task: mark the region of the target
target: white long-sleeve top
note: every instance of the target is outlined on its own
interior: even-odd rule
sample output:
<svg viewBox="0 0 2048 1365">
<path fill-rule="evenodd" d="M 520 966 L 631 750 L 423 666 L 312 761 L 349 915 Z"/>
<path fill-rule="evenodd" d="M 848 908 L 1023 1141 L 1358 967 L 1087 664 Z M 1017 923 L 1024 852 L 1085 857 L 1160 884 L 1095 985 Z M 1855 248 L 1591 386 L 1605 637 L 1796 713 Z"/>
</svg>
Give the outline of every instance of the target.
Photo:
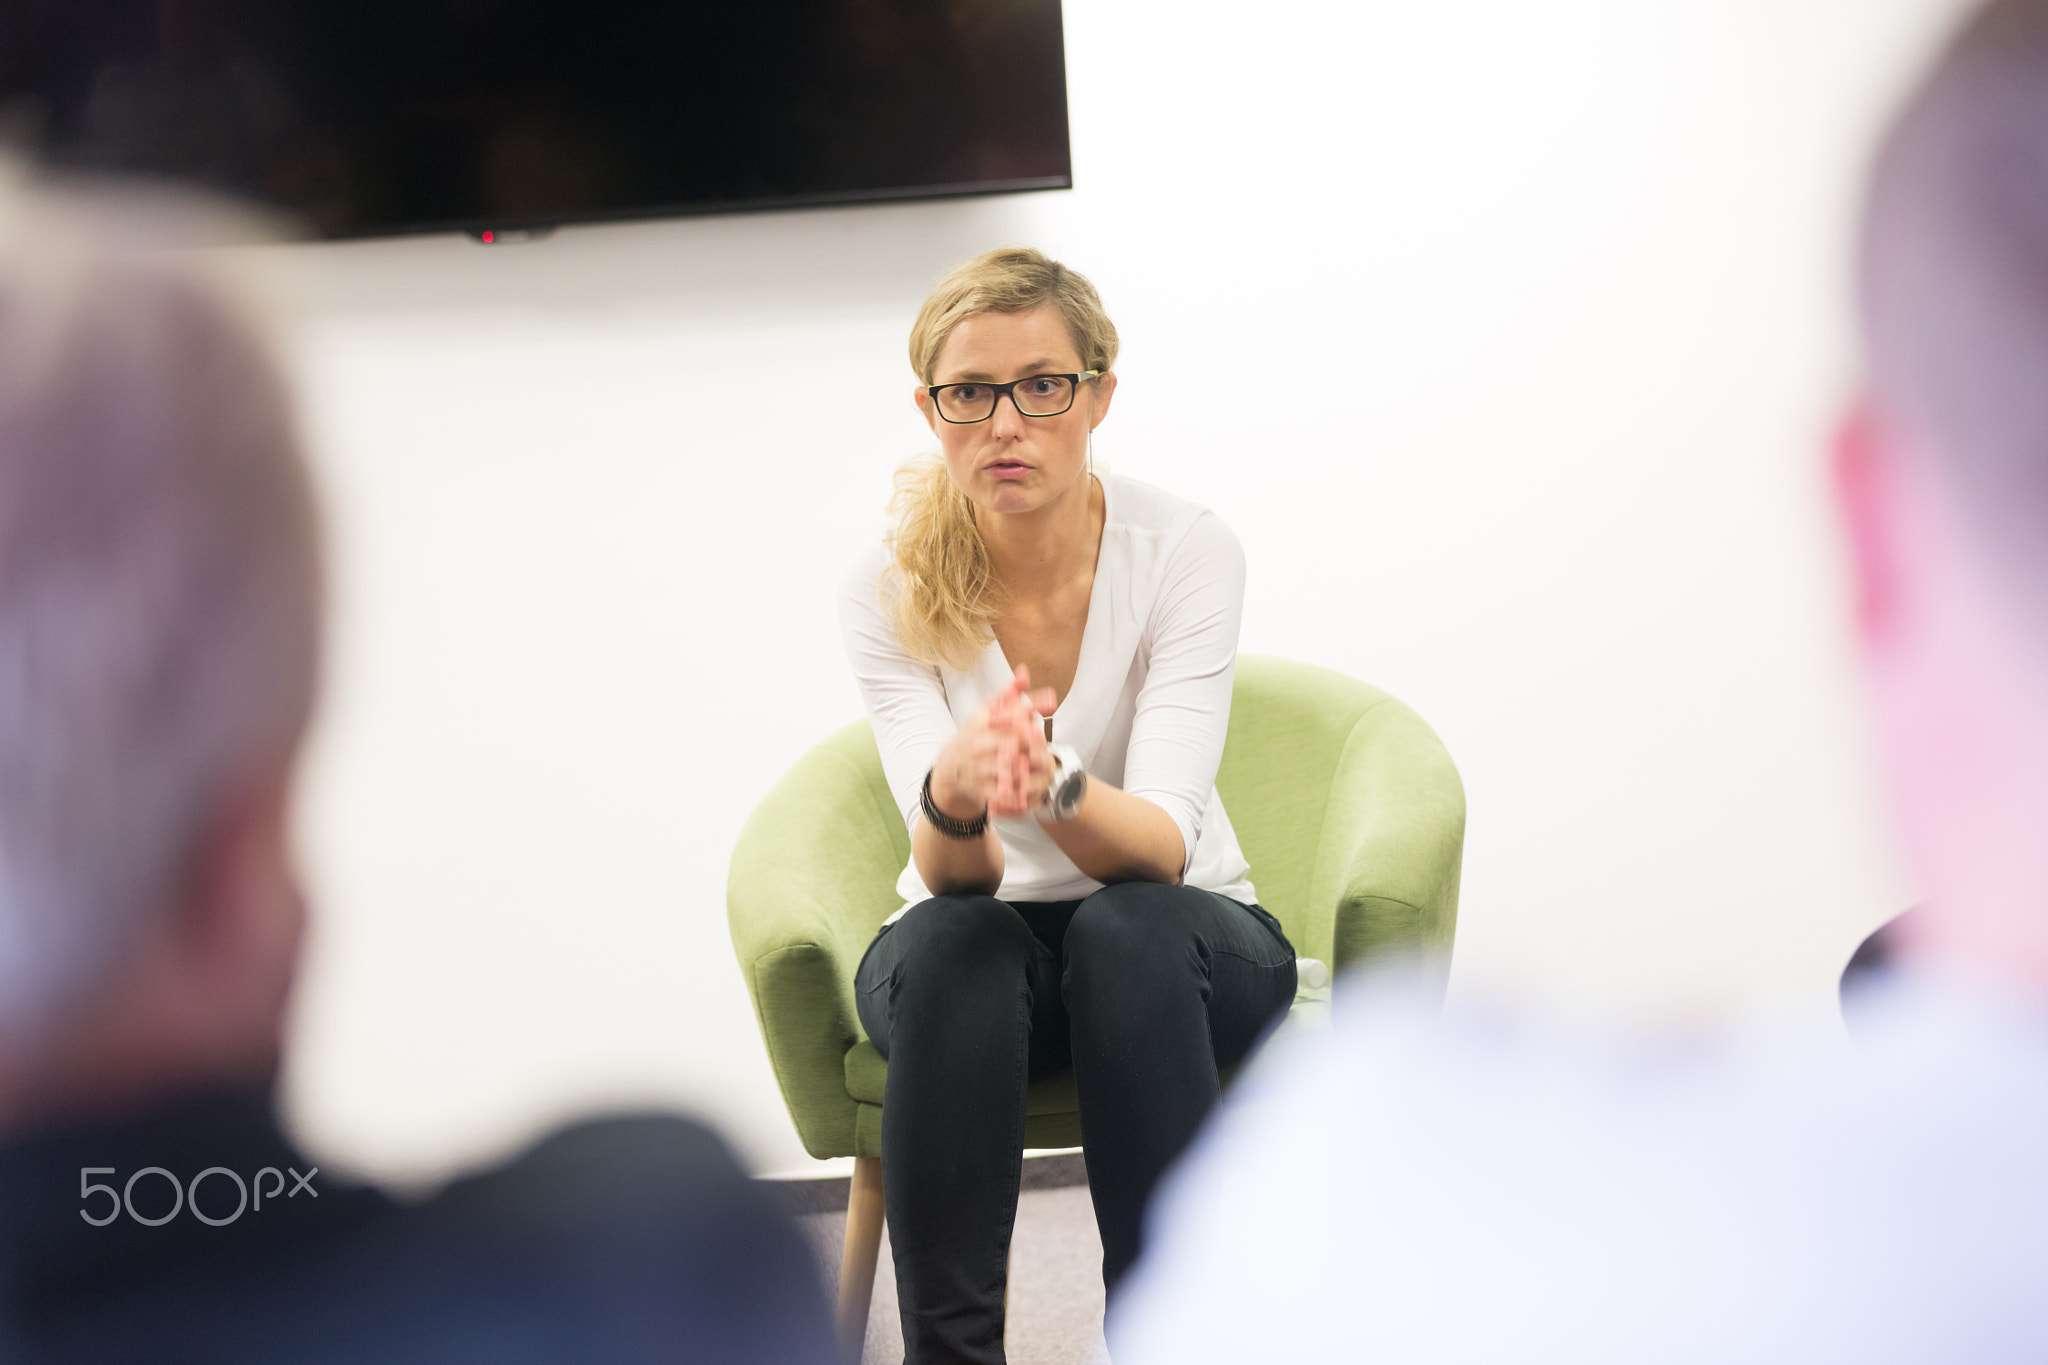
<svg viewBox="0 0 2048 1365">
<path fill-rule="evenodd" d="M 1248 904 L 1257 901 L 1247 865 L 1214 784 L 1225 741 L 1243 600 L 1244 556 L 1235 535 L 1210 511 L 1135 480 L 1099 473 L 1106 501 L 1102 537 L 1075 679 L 1052 716 L 1055 742 L 1074 745 L 1090 775 L 1158 805 L 1175 822 L 1187 851 L 1182 881 Z M 882 601 L 890 549 L 879 542 L 844 578 L 839 606 L 845 643 L 878 743 L 887 780 L 907 826 L 921 818 L 920 793 L 926 774 L 962 723 L 1011 681 L 1014 670 L 993 638 L 969 671 L 924 663 L 904 652 Z M 998 898 L 1019 902 L 1079 900 L 1104 885 L 1078 870 L 1031 815 L 992 818 L 1006 857 Z M 896 885 L 907 906 L 930 898 L 912 858 Z"/>
</svg>

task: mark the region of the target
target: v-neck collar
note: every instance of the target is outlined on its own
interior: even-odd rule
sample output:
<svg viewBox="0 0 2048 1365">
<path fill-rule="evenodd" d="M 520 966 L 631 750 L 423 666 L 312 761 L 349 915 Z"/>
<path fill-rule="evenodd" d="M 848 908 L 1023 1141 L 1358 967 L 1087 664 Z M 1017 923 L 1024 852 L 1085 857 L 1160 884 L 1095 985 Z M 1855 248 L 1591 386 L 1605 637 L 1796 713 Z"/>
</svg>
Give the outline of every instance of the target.
<svg viewBox="0 0 2048 1365">
<path fill-rule="evenodd" d="M 1112 671 L 1101 666 L 1104 655 L 1114 653 L 1117 632 L 1110 604 L 1111 578 L 1119 576 L 1125 567 L 1120 556 L 1110 553 L 1115 499 L 1110 475 L 1096 474 L 1092 476 L 1103 491 L 1104 514 L 1086 617 L 1072 685 L 1053 713 L 1055 742 L 1074 746 L 1081 753 L 1084 764 L 1090 763 L 1107 727 L 1110 707 L 1095 704 L 1094 695 L 1104 684 L 1103 678 Z M 1008 684 L 1015 672 L 998 639 L 992 638 L 977 665 L 985 695 L 992 696 Z M 1079 706 L 1074 705 L 1077 696 L 1085 698 Z"/>
</svg>

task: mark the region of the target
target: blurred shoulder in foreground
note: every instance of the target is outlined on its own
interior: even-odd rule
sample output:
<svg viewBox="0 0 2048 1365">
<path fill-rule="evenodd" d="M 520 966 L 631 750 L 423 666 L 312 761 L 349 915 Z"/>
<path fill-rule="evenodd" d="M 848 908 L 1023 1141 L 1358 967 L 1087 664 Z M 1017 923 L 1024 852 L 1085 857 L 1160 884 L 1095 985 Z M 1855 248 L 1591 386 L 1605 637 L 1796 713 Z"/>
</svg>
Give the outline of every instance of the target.
<svg viewBox="0 0 2048 1365">
<path fill-rule="evenodd" d="M 1858 1046 L 1850 1052 L 1833 1032 L 1691 1048 L 1439 1021 L 1429 1006 L 1370 979 L 1346 983 L 1376 1004 L 1343 1011 L 1333 1033 L 1300 1035 L 1245 1081 L 1153 1212 L 1146 1262 L 1111 1314 L 1110 1345 L 1118 1365 L 1281 1358 L 1297 1350 L 1332 1359 L 1389 1361 L 2010 1361 L 2047 1359 L 2048 1171 L 2037 1151 L 2048 1121 L 2048 1012 L 2029 997 L 1990 995 L 1967 982 L 1896 974 L 1865 983 L 1852 1001 Z"/>
<path fill-rule="evenodd" d="M 796 1233 L 712 1132 L 681 1118 L 649 1116 L 592 1121 L 555 1134 L 506 1166 L 459 1180 L 416 1204 L 320 1172 L 276 1130 L 267 1094 L 257 1088 L 190 1095 L 124 1120 L 45 1129 L 0 1143 L 0 1355 L 10 1362 L 248 1361 L 367 1362 L 824 1362 L 834 1358 L 815 1263 Z M 169 1177 L 140 1171 L 170 1171 L 183 1185 L 214 1169 L 177 1208 Z M 88 1182 L 113 1191 L 80 1197 Z"/>
</svg>

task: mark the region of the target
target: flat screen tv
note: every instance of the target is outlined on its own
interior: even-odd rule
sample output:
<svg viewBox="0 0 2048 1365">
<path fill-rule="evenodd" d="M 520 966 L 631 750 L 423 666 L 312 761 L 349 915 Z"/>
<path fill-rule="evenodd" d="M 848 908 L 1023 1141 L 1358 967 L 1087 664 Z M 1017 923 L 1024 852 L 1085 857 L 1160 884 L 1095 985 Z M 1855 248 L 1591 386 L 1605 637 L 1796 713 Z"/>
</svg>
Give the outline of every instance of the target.
<svg viewBox="0 0 2048 1365">
<path fill-rule="evenodd" d="M 0 127 L 54 165 L 188 180 L 284 209 L 317 235 L 333 237 L 453 230 L 496 236 L 596 220 L 1070 187 L 1061 10 L 1057 0 L 0 0 Z"/>
</svg>

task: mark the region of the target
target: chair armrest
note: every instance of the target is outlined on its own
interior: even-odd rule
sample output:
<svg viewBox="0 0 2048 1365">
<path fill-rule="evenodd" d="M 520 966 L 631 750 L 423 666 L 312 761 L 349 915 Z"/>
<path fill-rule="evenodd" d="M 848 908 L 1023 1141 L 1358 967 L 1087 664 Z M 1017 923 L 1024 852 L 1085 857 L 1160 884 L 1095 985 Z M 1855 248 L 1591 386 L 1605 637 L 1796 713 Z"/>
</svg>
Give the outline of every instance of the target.
<svg viewBox="0 0 2048 1365">
<path fill-rule="evenodd" d="M 730 932 L 777 1082 L 804 1146 L 815 1157 L 853 1155 L 857 1105 L 845 1088 L 845 1053 L 864 1036 L 854 1008 L 853 973 L 881 921 L 900 905 L 893 886 L 908 854 L 908 836 L 885 786 L 868 724 L 862 721 L 836 734 L 806 755 L 754 810 L 735 845 L 728 878 L 727 905 Z"/>
<path fill-rule="evenodd" d="M 1388 696 L 1372 705 L 1354 721 L 1333 777 L 1311 885 L 1312 903 L 1334 906 L 1332 965 L 1338 972 L 1379 957 L 1420 957 L 1440 984 L 1446 979 L 1455 926 L 1465 820 L 1463 785 L 1446 749 L 1428 725 L 1408 706 Z"/>
</svg>

